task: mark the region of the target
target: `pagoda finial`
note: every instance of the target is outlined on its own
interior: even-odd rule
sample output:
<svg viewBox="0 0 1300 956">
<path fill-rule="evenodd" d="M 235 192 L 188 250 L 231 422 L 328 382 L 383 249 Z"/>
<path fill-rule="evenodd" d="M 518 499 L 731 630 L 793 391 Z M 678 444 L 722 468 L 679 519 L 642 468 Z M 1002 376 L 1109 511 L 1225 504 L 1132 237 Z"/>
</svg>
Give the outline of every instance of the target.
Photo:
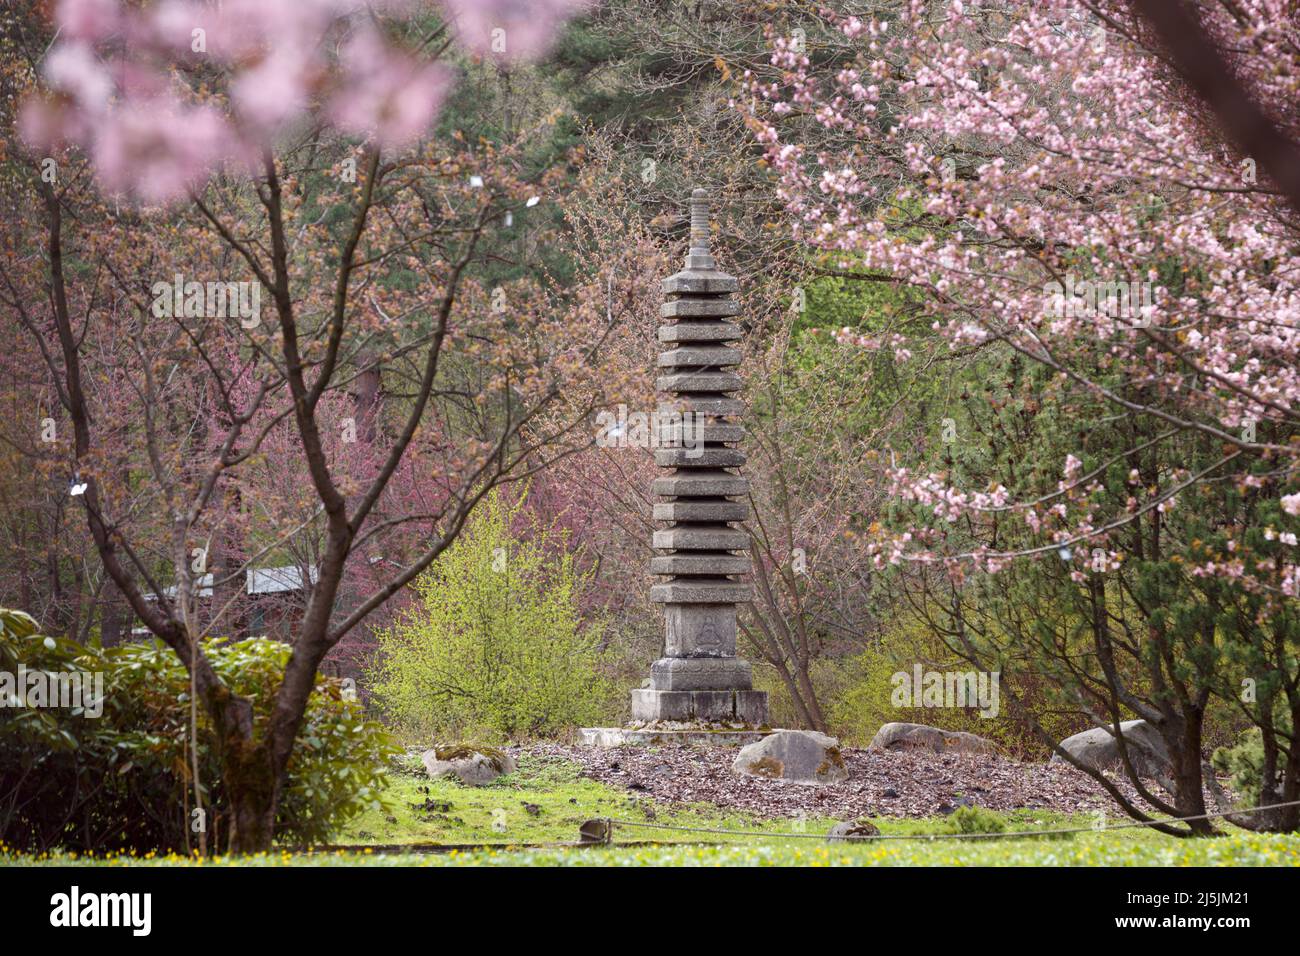
<svg viewBox="0 0 1300 956">
<path fill-rule="evenodd" d="M 690 203 L 691 210 L 690 217 L 690 248 L 692 252 L 709 253 L 709 216 L 708 191 L 702 188 L 695 188 L 692 193 Z"/>
<path fill-rule="evenodd" d="M 695 188 L 692 192 L 690 202 L 690 235 L 686 266 L 687 270 L 712 270 L 715 266 L 710 249 L 709 194 L 705 188 Z"/>
</svg>

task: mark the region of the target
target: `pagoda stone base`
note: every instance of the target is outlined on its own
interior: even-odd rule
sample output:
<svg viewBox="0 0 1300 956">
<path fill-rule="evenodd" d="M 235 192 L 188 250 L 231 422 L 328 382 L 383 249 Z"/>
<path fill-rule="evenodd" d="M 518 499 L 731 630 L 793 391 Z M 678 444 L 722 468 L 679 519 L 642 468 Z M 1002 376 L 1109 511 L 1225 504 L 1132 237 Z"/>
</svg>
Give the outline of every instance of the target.
<svg viewBox="0 0 1300 956">
<path fill-rule="evenodd" d="M 630 746 L 742 747 L 761 740 L 774 731 L 768 728 L 756 729 L 737 729 L 717 724 L 699 725 L 669 722 L 658 722 L 647 725 L 622 728 L 580 728 L 577 742 L 581 746 L 603 748 Z"/>
<path fill-rule="evenodd" d="M 634 722 L 667 721 L 686 721 L 740 723 L 755 727 L 764 726 L 767 721 L 767 692 L 747 689 L 735 690 L 659 690 L 648 688 L 633 690 L 632 695 L 632 718 Z"/>
<path fill-rule="evenodd" d="M 688 658 L 666 657 L 653 662 L 651 670 L 651 689 L 661 691 L 730 690 L 750 690 L 752 686 L 752 672 L 748 661 L 735 657 L 707 658 Z"/>
</svg>

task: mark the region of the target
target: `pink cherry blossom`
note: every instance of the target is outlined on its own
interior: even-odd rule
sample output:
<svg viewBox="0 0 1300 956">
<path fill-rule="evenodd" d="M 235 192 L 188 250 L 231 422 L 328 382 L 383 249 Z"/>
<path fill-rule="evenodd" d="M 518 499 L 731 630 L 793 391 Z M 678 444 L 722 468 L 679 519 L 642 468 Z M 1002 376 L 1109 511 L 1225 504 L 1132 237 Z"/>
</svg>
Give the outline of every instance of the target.
<svg viewBox="0 0 1300 956">
<path fill-rule="evenodd" d="M 39 98 L 26 101 L 18 115 L 17 130 L 22 141 L 41 155 L 61 148 L 69 143 L 83 138 L 84 124 L 80 113 L 64 100 Z"/>
<path fill-rule="evenodd" d="M 54 13 L 60 31 L 40 70 L 52 95 L 30 97 L 22 104 L 17 126 L 25 143 L 38 152 L 74 145 L 90 156 L 105 188 L 150 202 L 179 198 L 231 160 L 252 166 L 247 158 L 272 145 L 281 130 L 303 119 L 330 120 L 347 133 L 369 137 L 386 148 L 408 146 L 428 131 L 453 83 L 450 69 L 393 46 L 382 35 L 376 16 L 409 17 L 421 7 L 410 0 L 224 0 L 220 4 L 190 0 L 124 5 L 116 0 L 59 0 Z M 563 19 L 588 6 L 588 0 L 448 0 L 447 8 L 463 41 L 472 48 L 510 58 L 532 58 L 546 51 Z M 186 87 L 197 66 L 204 66 L 202 83 Z M 339 56 L 334 55 L 338 37 L 351 35 Z M 494 39 L 505 40 L 503 50 L 492 51 Z"/>
<path fill-rule="evenodd" d="M 563 21 L 589 8 L 593 0 L 442 0 L 449 19 L 461 43 L 476 53 L 494 56 L 504 60 L 535 60 L 549 52 L 558 28 Z"/>
<path fill-rule="evenodd" d="M 451 71 L 439 64 L 425 64 L 390 47 L 373 30 L 363 30 L 349 41 L 342 58 L 344 70 L 340 91 L 331 102 L 330 115 L 341 130 L 370 137 L 385 146 L 402 147 L 416 140 L 429 126 L 449 91 L 452 81 Z"/>
<path fill-rule="evenodd" d="M 109 72 L 98 59 L 90 46 L 79 43 L 57 44 L 45 59 L 42 73 L 52 89 L 68 94 L 83 111 L 98 113 L 105 109 L 113 90 L 113 84 Z"/>
<path fill-rule="evenodd" d="M 984 5 L 906 0 L 892 30 L 885 19 L 827 17 L 854 49 L 842 62 L 813 63 L 793 43 L 774 35 L 769 70 L 746 73 L 747 95 L 735 104 L 747 113 L 776 180 L 796 241 L 843 268 L 886 275 L 925 301 L 933 326 L 953 350 L 989 345 L 1046 365 L 1077 393 L 1140 416 L 1106 380 L 1114 375 L 1156 397 L 1159 428 L 1203 435 L 1210 446 L 1230 449 L 1212 481 L 1227 477 L 1239 488 L 1297 487 L 1300 455 L 1287 438 L 1300 421 L 1300 283 L 1291 213 L 1268 186 L 1243 175 L 1243 161 L 1188 115 L 1186 98 L 1173 94 L 1158 58 L 1111 29 L 1106 44 L 1096 42 L 1098 9 L 1117 24 L 1133 15 L 1123 2 L 1060 0 Z M 1107 463 L 1062 454 L 1061 480 L 1045 483 L 1036 499 L 990 501 L 988 489 L 964 489 L 947 474 L 899 474 L 893 490 L 930 523 L 908 527 L 911 540 L 886 530 L 875 546 L 882 561 L 934 563 L 936 551 L 955 557 L 947 532 L 957 520 L 997 512 L 1000 525 L 1018 520 L 1043 543 L 1026 554 L 1120 553 L 1106 540 L 1116 529 L 1152 513 L 1176 517 L 1196 498 L 1178 492 L 1201 479 L 1178 467 L 1157 475 L 1132 471 L 1124 495 L 1098 494 L 1098 475 Z M 1214 4 L 1198 7 L 1253 89 L 1291 139 L 1300 138 L 1293 73 L 1278 67 L 1298 41 L 1293 14 L 1281 3 L 1243 5 L 1239 21 Z M 1218 562 L 1217 567 L 1264 592 L 1296 579 L 1290 556 Z M 836 338 L 871 349 L 887 344 L 881 333 L 844 329 Z M 960 557 L 983 567 L 1004 566 L 1004 557 L 973 544 Z M 1300 493 L 1281 495 L 1284 513 L 1300 516 Z M 1110 559 L 1078 563 L 1072 574 L 1110 567 Z M 1180 265 L 1182 279 L 1156 272 L 1156 261 Z M 925 212 L 900 231 L 898 211 Z M 895 106 L 887 125 L 876 112 L 880 101 Z M 911 351 L 909 342 L 887 342 L 899 354 Z M 964 155 L 962 176 L 949 163 Z M 1258 465 L 1276 461 L 1267 477 Z"/>
<path fill-rule="evenodd" d="M 121 12 L 118 0 L 59 0 L 54 10 L 54 19 L 61 32 L 69 38 L 91 42 L 100 41 L 114 33 L 120 25 Z"/>
<path fill-rule="evenodd" d="M 95 141 L 93 156 L 99 180 L 107 191 L 125 193 L 148 203 L 168 202 L 180 198 L 203 181 L 215 164 L 236 154 L 236 137 L 233 129 L 217 110 L 208 107 L 187 108 L 175 100 L 161 99 L 134 103 L 116 110 L 110 121 L 103 124 Z"/>
<path fill-rule="evenodd" d="M 260 62 L 241 71 L 232 81 L 230 87 L 231 97 L 238 115 L 258 131 L 270 134 L 305 112 L 309 104 L 309 89 L 324 71 L 323 65 L 313 51 L 291 48 L 263 57 Z"/>
</svg>

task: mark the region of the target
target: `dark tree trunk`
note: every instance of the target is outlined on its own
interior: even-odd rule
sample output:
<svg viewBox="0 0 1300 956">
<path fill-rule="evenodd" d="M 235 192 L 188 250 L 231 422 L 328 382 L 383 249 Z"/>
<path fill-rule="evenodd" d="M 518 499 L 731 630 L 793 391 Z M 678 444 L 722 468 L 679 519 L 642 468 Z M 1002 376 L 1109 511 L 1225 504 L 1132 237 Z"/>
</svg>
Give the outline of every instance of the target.
<svg viewBox="0 0 1300 956">
<path fill-rule="evenodd" d="M 231 821 L 229 848 L 230 853 L 254 853 L 270 850 L 274 837 L 278 787 L 270 766 L 269 749 L 264 745 L 249 748 L 247 755 L 239 760 L 227 762 L 223 779 L 230 801 Z"/>
<path fill-rule="evenodd" d="M 133 618 L 133 614 L 128 602 L 115 582 L 109 576 L 103 583 L 100 604 L 100 632 L 101 642 L 104 647 L 111 647 L 119 645 L 129 638 Z"/>
</svg>

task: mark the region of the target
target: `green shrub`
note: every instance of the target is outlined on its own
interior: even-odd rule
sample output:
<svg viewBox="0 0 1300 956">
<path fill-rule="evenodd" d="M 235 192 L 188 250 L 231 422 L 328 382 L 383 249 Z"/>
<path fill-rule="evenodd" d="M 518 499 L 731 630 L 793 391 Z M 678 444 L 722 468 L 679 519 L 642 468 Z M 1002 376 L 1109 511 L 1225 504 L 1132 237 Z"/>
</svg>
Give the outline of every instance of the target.
<svg viewBox="0 0 1300 956">
<path fill-rule="evenodd" d="M 1228 776 L 1233 790 L 1242 794 L 1260 794 L 1264 771 L 1263 737 L 1259 728 L 1253 727 L 1243 732 L 1235 744 L 1217 748 L 1213 753 L 1211 763 L 1215 770 Z"/>
<path fill-rule="evenodd" d="M 578 570 L 564 534 L 526 523 L 522 495 L 512 501 L 495 489 L 486 496 L 454 543 L 413 583 L 416 599 L 393 626 L 378 633 L 378 654 L 370 672 L 373 700 L 409 740 L 472 739 L 551 735 L 575 725 L 592 722 L 606 711 L 612 688 L 604 670 L 600 624 L 583 624 L 578 601 L 589 579 Z"/>
<path fill-rule="evenodd" d="M 187 851 L 198 843 L 191 829 L 193 801 L 189 677 L 172 649 L 151 641 L 104 649 L 40 635 L 34 621 L 25 615 L 0 611 L 0 671 L 15 673 L 19 670 L 102 675 L 102 714 L 95 718 L 67 708 L 0 707 L 0 841 L 23 850 L 54 848 Z M 365 718 L 358 703 L 345 698 L 341 681 L 319 676 L 291 762 L 277 817 L 278 840 L 290 844 L 321 842 L 356 814 L 379 805 L 386 763 L 396 749 L 379 725 Z M 259 638 L 228 644 L 206 641 L 204 649 L 216 671 L 236 693 L 252 700 L 258 733 L 264 730 L 290 648 L 278 642 Z M 197 733 L 198 764 L 210 849 L 221 849 L 229 831 L 229 810 L 205 710 L 199 707 Z"/>
<path fill-rule="evenodd" d="M 918 661 L 925 671 L 972 671 L 974 666 L 960 658 L 916 620 L 901 617 L 881 639 L 852 657 L 823 661 L 813 674 L 832 733 L 850 745 L 865 746 L 885 722 L 908 722 L 926 724 L 947 730 L 973 733 L 995 742 L 1004 752 L 1029 757 L 1046 757 L 1050 751 L 1012 704 L 1005 688 L 1012 686 L 1045 730 L 1059 740 L 1085 727 L 1083 721 L 1053 705 L 1042 680 L 1023 671 L 1000 675 L 1000 706 L 996 717 L 983 717 L 976 708 L 895 707 L 893 675 L 901 671 L 910 674 Z"/>
<path fill-rule="evenodd" d="M 1264 739 L 1260 727 L 1250 727 L 1239 734 L 1235 743 L 1215 749 L 1212 755 L 1211 764 L 1215 770 L 1228 776 L 1231 789 L 1243 798 L 1241 802 L 1246 806 L 1259 806 L 1277 797 L 1264 798 Z M 1290 733 L 1290 721 L 1283 706 L 1277 706 L 1274 717 L 1278 740 L 1284 744 Z M 1285 754 L 1279 754 L 1273 780 L 1267 782 L 1274 793 L 1280 792 L 1284 777 Z"/>
<path fill-rule="evenodd" d="M 993 834 L 1006 832 L 1007 825 L 1004 819 L 993 811 L 973 805 L 959 806 L 948 818 L 942 832 L 954 834 Z"/>
</svg>

